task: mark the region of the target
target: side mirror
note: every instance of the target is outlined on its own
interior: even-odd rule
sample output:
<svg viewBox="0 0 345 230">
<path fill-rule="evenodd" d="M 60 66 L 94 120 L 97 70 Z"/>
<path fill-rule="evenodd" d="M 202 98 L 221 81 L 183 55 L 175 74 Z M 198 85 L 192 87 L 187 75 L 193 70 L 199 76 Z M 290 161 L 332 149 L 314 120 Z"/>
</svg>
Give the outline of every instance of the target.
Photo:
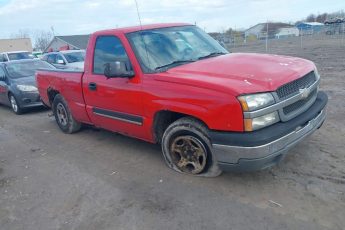
<svg viewBox="0 0 345 230">
<path fill-rule="evenodd" d="M 108 78 L 130 78 L 134 77 L 134 71 L 130 70 L 129 69 L 128 64 L 125 63 L 127 62 L 121 61 L 117 61 L 112 63 L 107 63 L 105 64 L 104 75 Z"/>
<path fill-rule="evenodd" d="M 64 65 L 65 63 L 63 60 L 59 59 L 58 61 L 57 59 L 57 64 L 61 64 Z"/>
</svg>

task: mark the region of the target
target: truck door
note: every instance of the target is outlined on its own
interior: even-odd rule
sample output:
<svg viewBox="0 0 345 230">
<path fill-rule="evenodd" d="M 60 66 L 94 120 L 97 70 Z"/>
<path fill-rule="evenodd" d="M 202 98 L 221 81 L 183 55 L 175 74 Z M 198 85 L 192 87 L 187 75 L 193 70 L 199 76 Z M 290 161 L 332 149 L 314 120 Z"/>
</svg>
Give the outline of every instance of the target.
<svg viewBox="0 0 345 230">
<path fill-rule="evenodd" d="M 100 36 L 96 39 L 94 51 L 94 57 L 90 64 L 92 67 L 85 71 L 83 79 L 83 90 L 86 107 L 89 116 L 94 125 L 110 130 L 132 136 L 144 139 L 145 136 L 143 126 L 144 120 L 143 113 L 140 78 L 137 73 L 131 78 L 107 78 L 104 74 L 104 68 L 106 63 L 114 63 L 119 60 L 127 60 L 130 66 L 131 65 L 126 51 L 121 41 L 117 36 Z"/>
</svg>

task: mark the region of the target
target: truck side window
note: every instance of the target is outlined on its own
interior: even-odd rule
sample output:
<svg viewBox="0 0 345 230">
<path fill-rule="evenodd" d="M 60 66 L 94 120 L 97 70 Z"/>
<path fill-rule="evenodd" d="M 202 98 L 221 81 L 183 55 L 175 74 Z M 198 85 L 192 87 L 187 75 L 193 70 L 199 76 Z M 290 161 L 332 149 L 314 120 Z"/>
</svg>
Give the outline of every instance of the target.
<svg viewBox="0 0 345 230">
<path fill-rule="evenodd" d="M 127 62 L 129 67 L 130 66 L 130 62 L 126 52 L 121 42 L 117 37 L 113 36 L 101 36 L 97 38 L 95 46 L 93 65 L 93 73 L 98 74 L 104 74 L 104 65 L 107 63 L 112 63 L 118 61 L 122 61 Z"/>
</svg>

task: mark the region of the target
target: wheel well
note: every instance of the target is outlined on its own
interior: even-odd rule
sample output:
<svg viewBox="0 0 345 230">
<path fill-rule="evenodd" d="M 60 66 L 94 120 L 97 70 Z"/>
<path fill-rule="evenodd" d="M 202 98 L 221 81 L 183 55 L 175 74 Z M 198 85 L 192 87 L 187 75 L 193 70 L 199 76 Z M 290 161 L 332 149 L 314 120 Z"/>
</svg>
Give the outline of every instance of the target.
<svg viewBox="0 0 345 230">
<path fill-rule="evenodd" d="M 48 96 L 50 105 L 52 105 L 53 102 L 56 95 L 59 94 L 59 91 L 55 90 L 50 88 L 50 90 L 49 88 L 47 92 Z"/>
<path fill-rule="evenodd" d="M 199 121 L 207 127 L 207 125 L 199 119 L 190 115 L 171 111 L 167 110 L 163 110 L 165 111 L 160 111 L 156 113 L 154 117 L 153 128 L 154 139 L 156 143 L 160 143 L 164 133 L 168 126 L 177 120 L 183 117 L 192 117 Z"/>
</svg>

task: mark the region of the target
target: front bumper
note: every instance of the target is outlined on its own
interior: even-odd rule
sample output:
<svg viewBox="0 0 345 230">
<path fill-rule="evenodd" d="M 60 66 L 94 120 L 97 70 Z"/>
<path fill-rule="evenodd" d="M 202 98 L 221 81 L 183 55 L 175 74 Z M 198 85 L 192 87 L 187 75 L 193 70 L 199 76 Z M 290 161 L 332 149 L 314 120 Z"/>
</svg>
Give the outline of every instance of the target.
<svg viewBox="0 0 345 230">
<path fill-rule="evenodd" d="M 43 106 L 43 104 L 40 97 L 38 92 L 21 92 L 20 101 L 19 103 L 22 108 L 27 108 Z"/>
<path fill-rule="evenodd" d="M 248 133 L 211 132 L 210 134 L 213 152 L 218 162 L 220 168 L 225 171 L 253 171 L 268 168 L 280 162 L 291 148 L 300 142 L 306 137 L 311 134 L 322 125 L 326 117 L 325 109 L 328 99 L 326 94 L 319 91 L 316 101 L 308 110 L 297 117 L 287 122 L 281 122 L 260 130 Z"/>
</svg>

